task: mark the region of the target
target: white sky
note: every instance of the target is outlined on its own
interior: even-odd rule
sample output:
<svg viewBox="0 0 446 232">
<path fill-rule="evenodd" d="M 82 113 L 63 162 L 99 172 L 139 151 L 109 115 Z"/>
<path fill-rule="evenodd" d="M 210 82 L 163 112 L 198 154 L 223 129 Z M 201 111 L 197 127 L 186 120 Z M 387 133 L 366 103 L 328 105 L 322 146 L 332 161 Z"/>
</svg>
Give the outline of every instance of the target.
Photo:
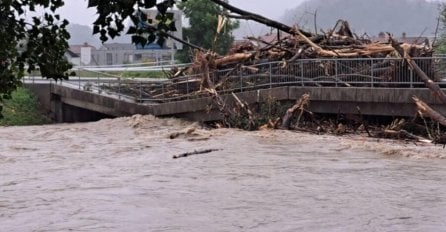
<svg viewBox="0 0 446 232">
<path fill-rule="evenodd" d="M 293 8 L 297 6 L 306 0 L 239 0 L 230 0 L 231 4 L 240 8 L 263 15 L 266 17 L 274 19 L 278 19 L 284 14 L 287 9 Z M 95 13 L 96 12 L 94 8 L 87 9 L 87 0 L 65 0 L 65 5 L 59 12 L 61 16 L 67 19 L 72 23 L 87 25 L 91 26 L 96 18 Z"/>
</svg>

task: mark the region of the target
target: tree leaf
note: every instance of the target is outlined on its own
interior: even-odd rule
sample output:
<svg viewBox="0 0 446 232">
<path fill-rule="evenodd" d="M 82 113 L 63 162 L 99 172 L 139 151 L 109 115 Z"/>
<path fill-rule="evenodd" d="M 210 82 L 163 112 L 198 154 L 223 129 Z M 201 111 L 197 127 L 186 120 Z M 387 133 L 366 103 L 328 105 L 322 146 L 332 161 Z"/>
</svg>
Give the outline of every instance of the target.
<svg viewBox="0 0 446 232">
<path fill-rule="evenodd" d="M 167 12 L 168 6 L 166 2 L 161 2 L 163 3 L 160 3 L 156 5 L 158 10 L 160 14 L 165 14 Z"/>
<path fill-rule="evenodd" d="M 151 8 L 155 6 L 157 2 L 155 1 L 157 0 L 145 0 L 144 3 L 144 7 L 147 8 Z"/>
<path fill-rule="evenodd" d="M 94 7 L 98 6 L 99 1 L 97 0 L 88 0 L 88 7 L 91 8 L 89 7 Z"/>
<path fill-rule="evenodd" d="M 163 45 L 165 45 L 165 41 L 166 41 L 164 37 L 159 36 L 157 42 L 158 45 L 162 48 L 166 47 Z"/>
<path fill-rule="evenodd" d="M 149 35 L 148 40 L 148 44 L 149 44 L 153 43 L 156 39 L 156 35 L 153 33 Z"/>
<path fill-rule="evenodd" d="M 94 25 L 93 28 L 93 34 L 98 34 L 100 31 L 100 27 L 98 25 Z"/>
<path fill-rule="evenodd" d="M 130 26 L 126 34 L 133 34 L 137 33 L 137 28 L 133 26 Z"/>
</svg>

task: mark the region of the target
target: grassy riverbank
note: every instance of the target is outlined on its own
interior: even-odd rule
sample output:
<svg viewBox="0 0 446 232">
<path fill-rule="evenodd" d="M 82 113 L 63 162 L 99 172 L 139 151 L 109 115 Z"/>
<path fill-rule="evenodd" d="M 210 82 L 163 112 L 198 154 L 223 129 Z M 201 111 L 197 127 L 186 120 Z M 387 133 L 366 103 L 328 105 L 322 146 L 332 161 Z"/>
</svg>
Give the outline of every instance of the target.
<svg viewBox="0 0 446 232">
<path fill-rule="evenodd" d="M 83 70 L 79 71 L 75 71 L 75 76 L 88 77 L 112 77 L 133 78 L 165 78 L 166 76 L 164 72 L 162 71 L 116 71 L 98 72 L 94 72 L 86 70 Z M 74 78 L 76 77 L 71 77 Z"/>
<path fill-rule="evenodd" d="M 154 71 L 103 71 L 99 72 L 86 70 L 74 70 L 69 78 L 74 79 L 80 76 L 81 77 L 89 77 L 94 78 L 101 77 L 99 78 L 106 77 L 110 77 L 133 78 L 167 78 L 165 73 L 166 72 L 157 70 L 158 71 L 152 70 Z M 41 75 L 39 71 L 34 71 L 34 72 L 27 74 L 31 77 L 40 77 Z"/>
<path fill-rule="evenodd" d="M 39 104 L 37 99 L 28 89 L 22 88 L 18 88 L 12 95 L 12 99 L 6 100 L 4 102 L 3 109 L 2 113 L 4 117 L 0 119 L 0 126 L 11 126 L 34 125 L 38 125 L 47 124 L 51 122 L 49 118 L 45 117 L 40 109 Z"/>
</svg>

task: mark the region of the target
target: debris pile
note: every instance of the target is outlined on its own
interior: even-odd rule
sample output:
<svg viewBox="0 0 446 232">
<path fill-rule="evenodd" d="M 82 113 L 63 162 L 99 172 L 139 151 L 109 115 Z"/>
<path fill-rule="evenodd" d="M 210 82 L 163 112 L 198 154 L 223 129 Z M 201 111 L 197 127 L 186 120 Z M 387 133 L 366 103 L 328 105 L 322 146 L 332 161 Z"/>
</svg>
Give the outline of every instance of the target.
<svg viewBox="0 0 446 232">
<path fill-rule="evenodd" d="M 260 88 L 264 85 L 279 85 L 283 83 L 301 83 L 308 86 L 335 85 L 348 87 L 355 86 L 370 86 L 370 84 L 386 86 L 393 85 L 408 86 L 410 81 L 422 81 L 417 73 L 412 73 L 412 68 L 404 59 L 409 59 L 413 57 L 422 58 L 414 61 L 424 73 L 435 79 L 436 62 L 432 57 L 433 51 L 429 44 L 415 44 L 399 43 L 389 35 L 388 41 L 374 42 L 365 36 L 359 37 L 352 32 L 347 21 L 339 20 L 333 29 L 320 35 L 302 31 L 295 27 L 282 36 L 275 36 L 274 41 L 267 41 L 260 38 L 249 37 L 245 42 L 235 45 L 228 54 L 223 56 L 210 51 L 197 50 L 192 64 L 188 67 L 172 69 L 168 74 L 170 81 L 161 85 L 149 84 L 143 86 L 141 98 L 160 102 L 175 99 L 183 99 L 210 94 L 206 89 L 214 88 L 218 92 L 235 92 L 242 90 Z M 135 85 L 134 94 L 141 92 Z"/>
<path fill-rule="evenodd" d="M 416 44 L 400 43 L 388 33 L 388 40 L 376 42 L 365 36 L 359 36 L 353 33 L 347 21 L 339 20 L 331 30 L 317 34 L 304 31 L 297 27 L 291 27 L 234 7 L 223 1 L 213 0 L 238 16 L 225 15 L 227 16 L 253 20 L 279 30 L 276 38 L 272 41 L 250 37 L 244 42 L 233 47 L 228 55 L 220 55 L 204 49 L 197 49 L 192 64 L 188 67 L 172 69 L 168 74 L 169 81 L 161 83 L 152 83 L 144 85 L 128 86 L 128 91 L 139 95 L 139 98 L 160 102 L 205 96 L 213 97 L 213 107 L 218 109 L 224 117 L 223 126 L 247 129 L 270 128 L 294 129 L 343 134 L 350 129 L 347 125 L 337 122 L 318 120 L 308 109 L 310 95 L 305 95 L 297 100 L 296 104 L 287 110 L 284 115 L 267 119 L 265 124 L 259 125 L 259 115 L 245 102 L 237 97 L 234 92 L 281 85 L 298 84 L 302 86 L 339 86 L 348 87 L 357 86 L 406 87 L 415 83 L 423 83 L 446 105 L 446 95 L 435 82 L 438 81 L 436 61 L 433 57 L 433 50 L 430 44 Z M 358 107 L 358 128 L 362 128 L 372 137 L 371 129 L 381 132 L 373 134 L 383 137 L 409 138 L 420 141 L 424 139 L 405 130 L 402 123 L 397 123 L 389 128 L 380 128 L 368 126 Z M 438 123 L 446 126 L 446 119 L 424 103 L 421 99 L 413 98 L 421 117 L 426 116 Z M 437 136 L 428 135 L 431 141 L 445 143 L 444 135 L 438 130 Z M 223 98 L 219 94 L 232 94 L 233 104 L 228 104 L 227 98 Z"/>
</svg>

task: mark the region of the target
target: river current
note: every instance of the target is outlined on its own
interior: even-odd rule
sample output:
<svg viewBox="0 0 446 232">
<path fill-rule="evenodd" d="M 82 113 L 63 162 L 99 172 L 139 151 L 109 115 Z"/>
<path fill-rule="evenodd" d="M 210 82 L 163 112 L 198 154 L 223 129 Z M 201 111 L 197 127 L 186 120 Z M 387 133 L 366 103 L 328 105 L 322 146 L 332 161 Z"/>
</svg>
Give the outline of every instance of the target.
<svg viewBox="0 0 446 232">
<path fill-rule="evenodd" d="M 446 231 L 446 149 L 428 144 L 416 144 L 397 141 L 370 139 L 359 136 L 336 137 L 325 135 L 315 135 L 278 130 L 250 132 L 228 129 L 206 130 L 195 124 L 172 119 L 157 119 L 152 116 L 137 116 L 128 118 L 108 119 L 92 123 L 0 128 L 0 231 Z M 177 159 L 171 156 L 203 149 L 220 149 L 214 152 Z M 168 138 L 175 132 L 187 132 L 174 139 Z"/>
</svg>

